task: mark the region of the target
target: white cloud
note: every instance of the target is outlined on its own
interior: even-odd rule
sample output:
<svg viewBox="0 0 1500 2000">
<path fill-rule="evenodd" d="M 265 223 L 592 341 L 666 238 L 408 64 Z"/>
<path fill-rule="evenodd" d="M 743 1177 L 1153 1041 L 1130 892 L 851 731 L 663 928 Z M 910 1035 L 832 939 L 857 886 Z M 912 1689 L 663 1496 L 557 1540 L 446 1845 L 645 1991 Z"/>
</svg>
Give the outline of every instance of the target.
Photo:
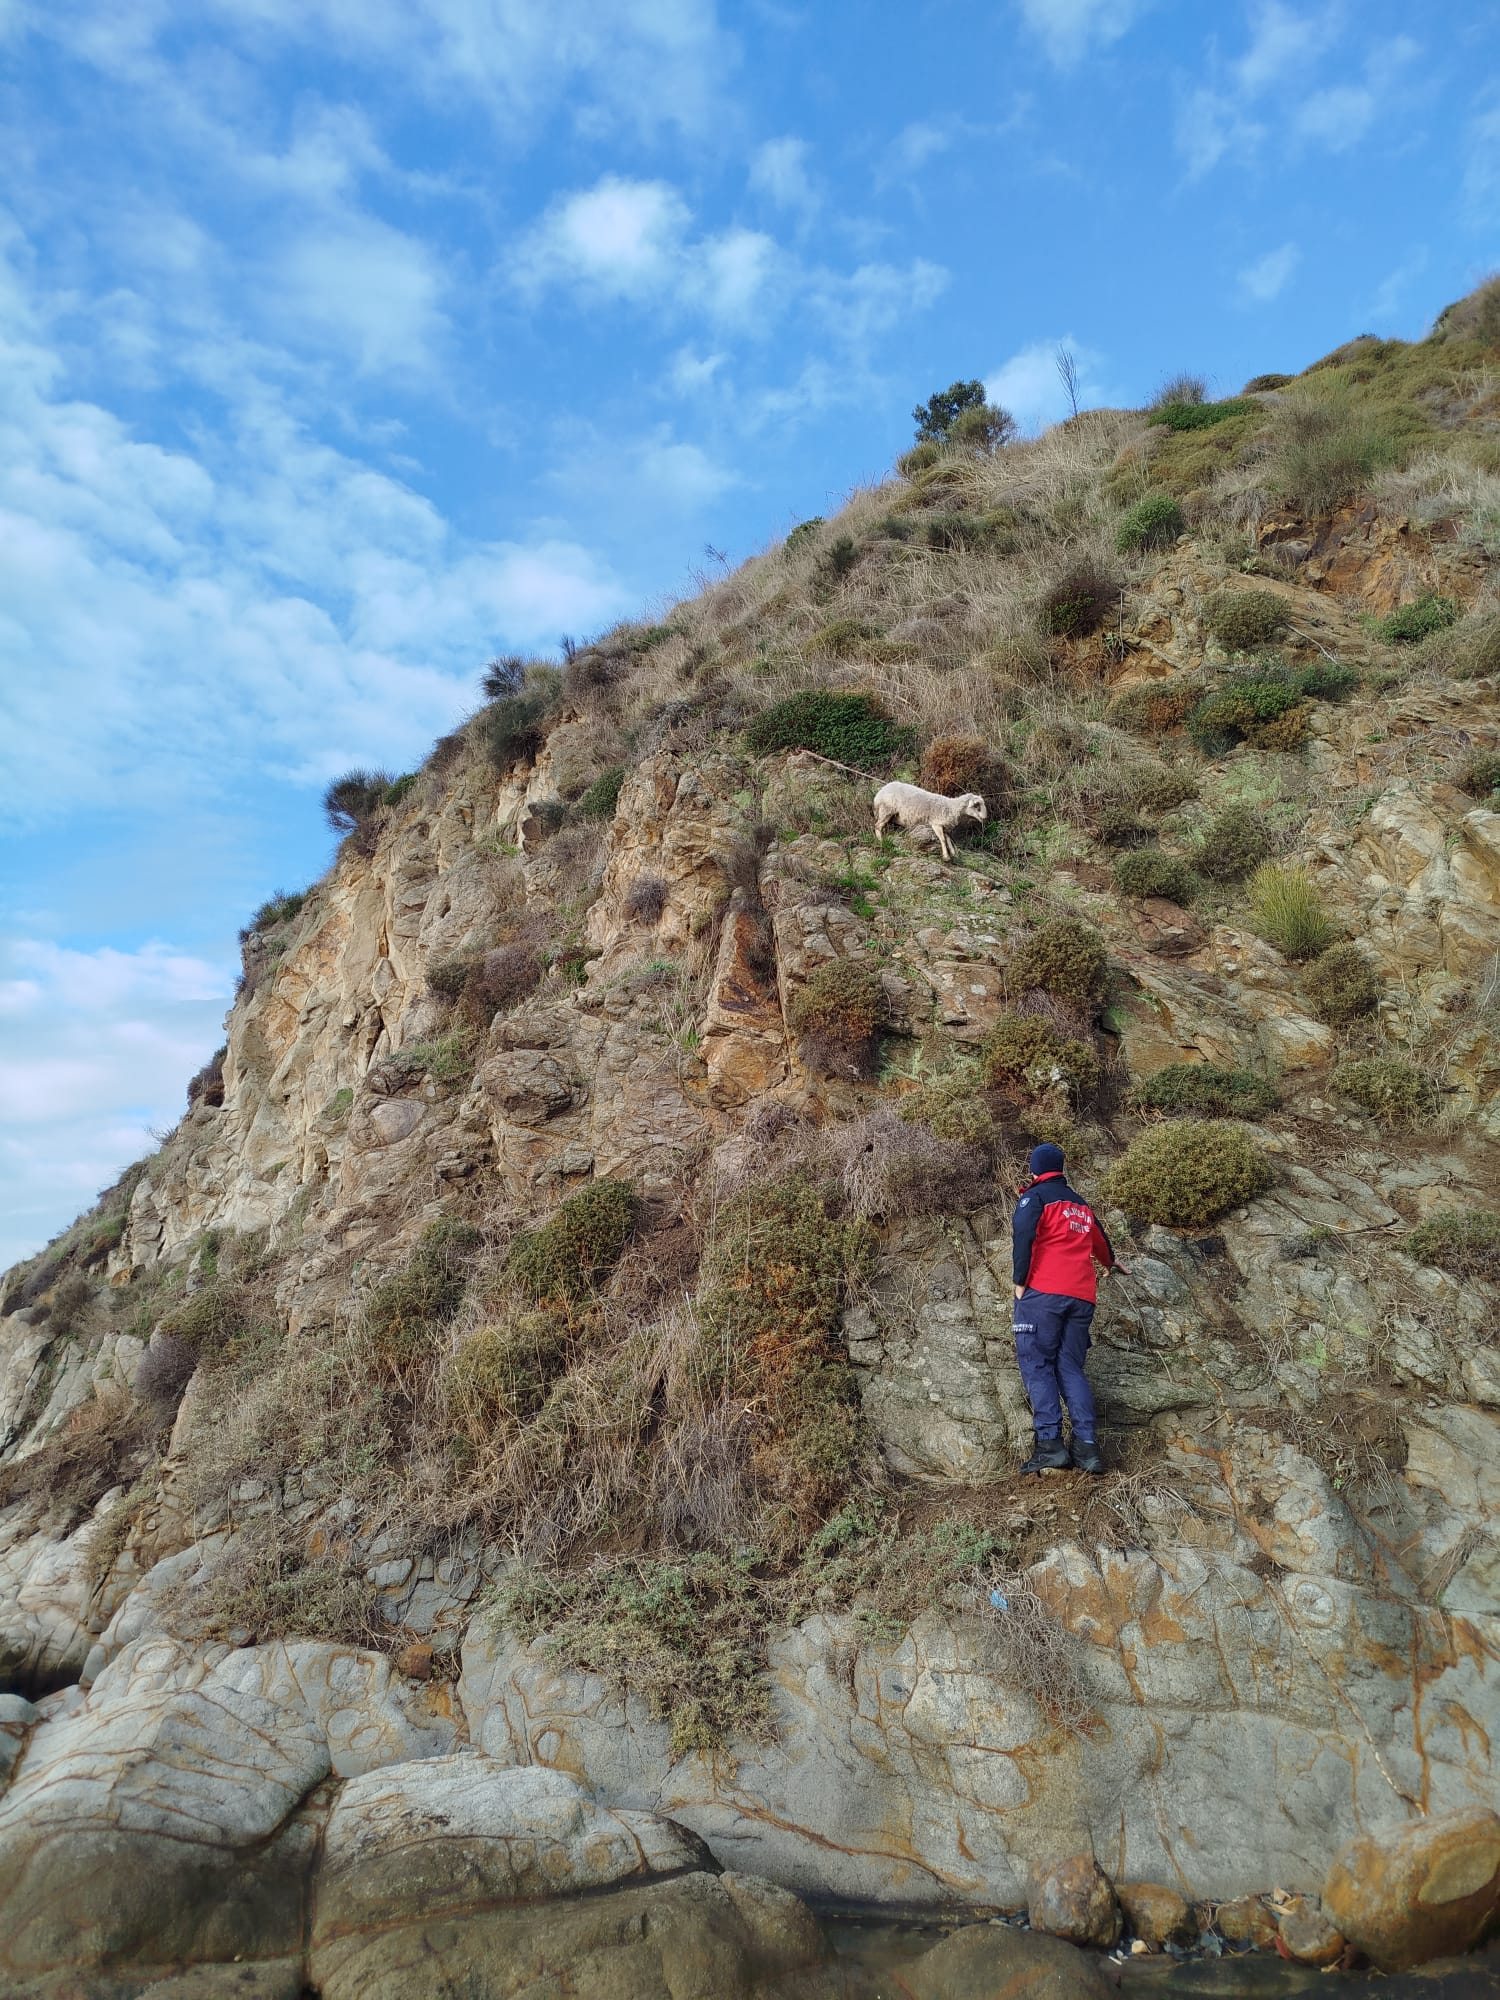
<svg viewBox="0 0 1500 2000">
<path fill-rule="evenodd" d="M 1094 49 L 1106 47 L 1122 38 L 1145 8 L 1150 0 L 1017 0 L 1026 26 L 1041 42 L 1052 63 L 1062 68 L 1072 67 Z"/>
<path fill-rule="evenodd" d="M 750 186 L 777 205 L 788 210 L 808 212 L 817 206 L 819 198 L 807 171 L 811 150 L 807 141 L 788 136 L 766 142 L 758 148 L 750 166 Z"/>
<path fill-rule="evenodd" d="M 1239 287 L 1243 296 L 1257 303 L 1267 303 L 1278 297 L 1300 262 L 1301 252 L 1296 243 L 1288 242 L 1266 254 L 1239 273 Z"/>
<path fill-rule="evenodd" d="M 1332 151 L 1344 151 L 1363 137 L 1374 120 L 1377 104 L 1374 92 L 1367 87 L 1343 85 L 1312 93 L 1297 109 L 1292 123 L 1297 134 Z"/>
<path fill-rule="evenodd" d="M 773 279 L 778 259 L 777 245 L 763 233 L 737 228 L 708 239 L 701 247 L 701 263 L 695 288 L 711 316 L 725 322 L 745 322 Z"/>
<path fill-rule="evenodd" d="M 1198 88 L 1187 95 L 1178 105 L 1175 132 L 1176 149 L 1184 156 L 1190 178 L 1196 178 L 1212 170 L 1230 151 L 1250 151 L 1264 137 L 1266 128 L 1246 115 L 1232 96 L 1206 88 Z"/>
<path fill-rule="evenodd" d="M 1077 367 L 1080 406 L 1087 406 L 1105 399 L 1100 372 L 1103 356 L 1077 342 L 1070 333 L 1034 342 L 1010 357 L 984 379 L 988 399 L 1009 411 L 1025 430 L 1036 430 L 1070 415 L 1070 404 L 1056 366 L 1060 347 L 1071 352 Z"/>
<path fill-rule="evenodd" d="M 1245 54 L 1234 66 L 1234 76 L 1241 91 L 1252 96 L 1285 79 L 1289 73 L 1305 73 L 1305 68 L 1330 44 L 1338 29 L 1332 7 L 1302 12 L 1280 0 L 1269 0 L 1254 10 L 1251 42 Z"/>
<path fill-rule="evenodd" d="M 608 173 L 592 188 L 567 195 L 554 202 L 521 247 L 517 268 L 522 284 L 538 290 L 555 283 L 575 283 L 604 297 L 641 299 L 662 292 L 674 275 L 692 213 L 677 192 L 661 181 L 633 181 Z"/>
<path fill-rule="evenodd" d="M 709 390 L 721 375 L 729 358 L 723 351 L 702 355 L 684 346 L 673 355 L 667 377 L 669 389 L 678 396 L 697 396 Z"/>
<path fill-rule="evenodd" d="M 920 257 L 903 266 L 875 261 L 864 263 L 848 274 L 819 273 L 813 286 L 814 301 L 832 333 L 847 347 L 861 350 L 877 335 L 936 302 L 950 280 L 944 267 Z"/>
<path fill-rule="evenodd" d="M 55 1218 L 88 1203 L 130 1160 L 152 1149 L 150 1129 L 173 1125 L 184 1108 L 184 1082 L 222 1040 L 222 1017 L 233 990 L 233 971 L 154 941 L 133 952 L 72 950 L 46 939 L 0 938 L 0 1010 L 7 1022 L 0 1069 L 0 1267 L 38 1248 L 55 1226 Z"/>
<path fill-rule="evenodd" d="M 446 324 L 440 305 L 444 279 L 431 252 L 412 238 L 371 217 L 350 215 L 328 226 L 309 228 L 287 243 L 272 264 L 262 302 L 284 325 L 288 320 L 351 356 L 364 374 L 423 370 L 432 364 Z"/>
</svg>

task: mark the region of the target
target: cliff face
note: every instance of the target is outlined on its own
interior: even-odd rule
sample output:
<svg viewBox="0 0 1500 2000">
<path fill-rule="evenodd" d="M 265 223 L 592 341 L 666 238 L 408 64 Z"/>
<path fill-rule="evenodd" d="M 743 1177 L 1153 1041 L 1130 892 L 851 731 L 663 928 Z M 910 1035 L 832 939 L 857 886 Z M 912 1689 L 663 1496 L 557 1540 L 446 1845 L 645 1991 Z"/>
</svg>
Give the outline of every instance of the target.
<svg viewBox="0 0 1500 2000">
<path fill-rule="evenodd" d="M 1115 1876 L 1168 1880 L 1201 1897 L 1313 1887 L 1353 1831 L 1497 1799 L 1489 1746 L 1500 1723 L 1500 1348 L 1481 1227 L 1496 1197 L 1500 1106 L 1500 820 L 1474 762 L 1500 742 L 1493 681 L 1379 635 L 1373 615 L 1438 598 L 1482 638 L 1492 586 L 1485 543 L 1368 497 L 1324 515 L 1267 510 L 1247 554 L 1200 534 L 1140 561 L 1105 639 L 1059 637 L 995 742 L 998 837 L 948 866 L 911 836 L 874 842 L 867 779 L 804 749 L 753 754 L 702 635 L 764 631 L 767 568 L 672 635 L 681 699 L 642 727 L 609 814 L 563 810 L 587 745 L 622 741 L 628 648 L 565 682 L 539 748 L 497 759 L 482 716 L 355 836 L 299 908 L 251 932 L 221 1070 L 158 1154 L 5 1288 L 0 1333 L 0 1629 L 16 1775 L 0 1843 L 40 1868 L 33 1796 L 66 1764 L 81 1826 L 150 1843 L 180 1808 L 140 1813 L 140 1776 L 205 1700 L 226 1729 L 306 1737 L 305 1767 L 245 1778 L 255 1809 L 216 1842 L 295 1841 L 331 1807 L 325 1781 L 470 1745 L 499 1764 L 569 1772 L 616 1807 L 668 1810 L 726 1861 L 800 1888 L 919 1901 L 1014 1901 L 1031 1861 L 1091 1848 Z M 1112 1470 L 1026 1484 L 1013 1472 L 1031 1425 L 1010 1347 L 1009 1192 L 1030 1138 L 1060 1131 L 1091 1195 L 1134 1134 L 1164 1129 L 1140 1093 L 1182 1063 L 1261 1080 L 1256 1181 L 1197 1226 L 1168 1227 L 1098 1194 L 1133 1273 L 1102 1300 L 1091 1363 Z M 1294 735 L 1195 751 L 1169 699 L 1140 736 L 1141 694 L 1204 697 L 1246 676 L 1213 631 L 1223 593 L 1253 587 L 1277 636 L 1279 675 L 1302 671 Z M 1369 1003 L 1334 1003 L 1206 840 L 1231 805 L 1242 842 L 1309 885 L 1331 941 L 1356 940 Z M 1017 968 L 1059 915 L 1102 939 L 1108 986 L 1085 1007 Z M 1138 839 L 1199 866 L 1197 896 L 1127 893 L 1103 811 L 1143 814 Z M 847 614 L 836 680 L 899 697 L 919 645 Z M 873 997 L 879 1033 L 825 1032 L 832 995 Z M 629 1184 L 625 1236 L 597 1248 L 602 1213 L 576 1198 Z M 923 562 L 933 628 L 974 579 Z M 1096 427 L 1092 479 L 1136 450 L 1114 417 Z M 1018 1018 L 1055 1038 L 1006 1070 L 1000 1040 Z M 531 1278 L 566 1240 L 582 1277 Z M 1018 457 L 1015 488 L 1035 492 L 1047 468 Z M 792 1189 L 760 1235 L 753 1202 Z"/>
</svg>

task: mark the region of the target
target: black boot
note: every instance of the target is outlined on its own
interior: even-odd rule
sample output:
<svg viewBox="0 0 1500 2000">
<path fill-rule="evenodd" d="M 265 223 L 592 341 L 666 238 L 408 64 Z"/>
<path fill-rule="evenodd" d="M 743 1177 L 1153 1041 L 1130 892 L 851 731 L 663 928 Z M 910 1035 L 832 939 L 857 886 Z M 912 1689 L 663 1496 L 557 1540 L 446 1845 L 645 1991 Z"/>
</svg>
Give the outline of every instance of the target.
<svg viewBox="0 0 1500 2000">
<path fill-rule="evenodd" d="M 1095 1441 L 1080 1439 L 1075 1436 L 1071 1442 L 1071 1464 L 1076 1468 L 1090 1474 L 1103 1474 L 1104 1462 Z"/>
<path fill-rule="evenodd" d="M 1021 1471 L 1023 1475 L 1038 1474 L 1047 1470 L 1063 1470 L 1068 1468 L 1071 1462 L 1067 1445 L 1060 1436 L 1045 1439 L 1034 1433 L 1035 1448 L 1031 1456 L 1022 1464 Z"/>
</svg>

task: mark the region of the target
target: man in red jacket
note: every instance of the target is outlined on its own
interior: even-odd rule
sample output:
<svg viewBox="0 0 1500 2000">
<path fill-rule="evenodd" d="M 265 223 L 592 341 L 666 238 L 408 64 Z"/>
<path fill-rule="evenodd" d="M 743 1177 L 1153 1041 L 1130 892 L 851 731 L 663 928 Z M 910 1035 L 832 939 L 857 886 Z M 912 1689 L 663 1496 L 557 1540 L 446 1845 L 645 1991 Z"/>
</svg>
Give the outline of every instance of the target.
<svg viewBox="0 0 1500 2000">
<path fill-rule="evenodd" d="M 1041 1144 L 1028 1157 L 1032 1179 L 1021 1192 L 1013 1217 L 1014 1330 L 1018 1363 L 1034 1416 L 1035 1449 L 1021 1469 L 1028 1474 L 1073 1466 L 1093 1474 L 1105 1469 L 1096 1441 L 1096 1410 L 1084 1368 L 1096 1298 L 1095 1261 L 1106 1270 L 1119 1269 L 1110 1242 L 1089 1205 L 1066 1183 L 1063 1154 L 1055 1144 Z M 1066 1402 L 1071 1425 L 1071 1451 L 1062 1436 L 1062 1401 Z"/>
</svg>

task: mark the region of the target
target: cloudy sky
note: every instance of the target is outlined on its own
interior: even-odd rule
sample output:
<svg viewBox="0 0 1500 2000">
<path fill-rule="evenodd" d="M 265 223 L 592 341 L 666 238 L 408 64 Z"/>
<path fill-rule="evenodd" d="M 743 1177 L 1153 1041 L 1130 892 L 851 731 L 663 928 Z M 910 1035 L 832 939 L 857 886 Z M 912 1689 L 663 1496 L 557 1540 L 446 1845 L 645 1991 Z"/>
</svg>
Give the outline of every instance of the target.
<svg viewBox="0 0 1500 2000">
<path fill-rule="evenodd" d="M 303 885 L 329 861 L 319 789 L 354 762 L 409 769 L 470 704 L 486 657 L 586 633 L 684 591 L 710 543 L 737 560 L 885 468 L 910 439 L 910 406 L 957 375 L 980 375 L 1029 427 L 1059 415 L 1053 347 L 1073 346 L 1088 401 L 1138 402 L 1183 366 L 1231 393 L 1250 372 L 1298 367 L 1359 330 L 1419 335 L 1439 308 L 1500 263 L 1500 21 L 1491 0 L 1414 9 L 1395 0 L 970 0 L 0 0 L 0 93 L 7 172 L 0 190 L 0 816 L 0 1263 L 36 1248 L 180 1113 L 184 1081 L 220 1040 L 240 922 L 273 889 Z"/>
</svg>

